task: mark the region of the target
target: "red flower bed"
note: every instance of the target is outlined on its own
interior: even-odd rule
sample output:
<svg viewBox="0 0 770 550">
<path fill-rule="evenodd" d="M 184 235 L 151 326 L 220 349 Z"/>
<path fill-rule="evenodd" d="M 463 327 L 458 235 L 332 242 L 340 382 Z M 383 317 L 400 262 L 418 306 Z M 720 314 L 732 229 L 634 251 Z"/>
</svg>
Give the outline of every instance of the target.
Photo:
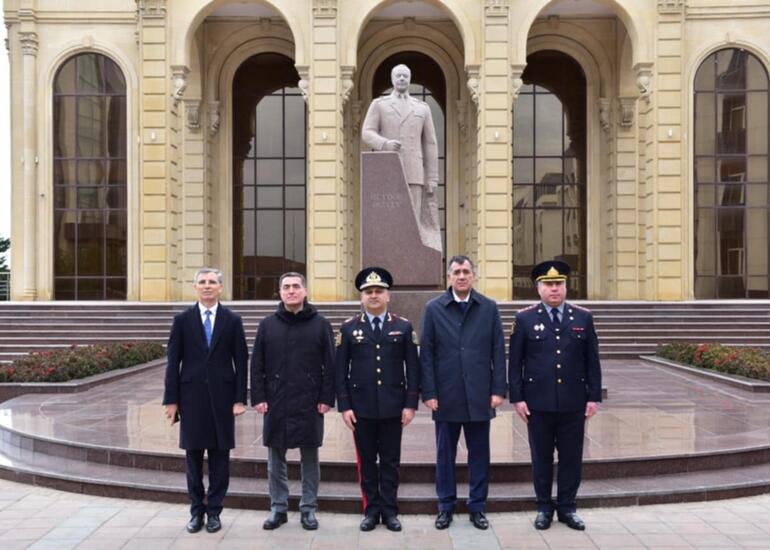
<svg viewBox="0 0 770 550">
<path fill-rule="evenodd" d="M 697 344 L 682 342 L 675 342 L 657 346 L 656 355 L 668 359 L 693 366 L 765 381 L 770 379 L 770 351 L 757 348 L 743 348 L 731 347 L 716 343 Z"/>
<path fill-rule="evenodd" d="M 74 345 L 69 348 L 43 352 L 34 352 L 6 366 L 0 366 L 0 382 L 61 382 L 78 379 L 105 372 L 124 368 L 148 362 L 164 356 L 165 350 L 161 344 L 150 342 L 122 342 L 124 343 L 101 344 L 85 346 Z"/>
</svg>

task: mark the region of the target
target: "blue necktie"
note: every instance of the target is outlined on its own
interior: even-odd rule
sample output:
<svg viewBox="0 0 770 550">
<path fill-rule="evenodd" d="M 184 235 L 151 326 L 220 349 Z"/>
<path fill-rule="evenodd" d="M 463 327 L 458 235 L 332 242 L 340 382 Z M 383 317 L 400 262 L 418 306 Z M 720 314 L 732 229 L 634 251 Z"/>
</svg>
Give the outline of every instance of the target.
<svg viewBox="0 0 770 550">
<path fill-rule="evenodd" d="M 206 318 L 203 324 L 207 343 L 207 345 L 210 349 L 211 344 L 212 334 L 212 328 L 211 317 L 212 313 L 210 310 L 206 310 L 205 313 Z"/>
<path fill-rule="evenodd" d="M 381 334 L 381 329 L 380 324 L 381 320 L 379 317 L 375 317 L 371 320 L 374 326 L 373 330 L 375 337 L 379 339 L 379 338 Z"/>
<path fill-rule="evenodd" d="M 558 328 L 560 327 L 559 311 L 558 308 L 552 308 L 551 310 L 552 318 L 553 327 Z"/>
</svg>

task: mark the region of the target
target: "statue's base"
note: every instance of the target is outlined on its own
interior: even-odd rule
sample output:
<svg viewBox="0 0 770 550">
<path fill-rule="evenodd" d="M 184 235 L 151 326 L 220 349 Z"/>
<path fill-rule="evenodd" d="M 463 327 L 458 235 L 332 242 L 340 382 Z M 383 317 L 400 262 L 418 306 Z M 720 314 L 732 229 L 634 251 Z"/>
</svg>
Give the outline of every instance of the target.
<svg viewBox="0 0 770 550">
<path fill-rule="evenodd" d="M 422 244 L 418 226 L 414 215 L 408 187 L 400 159 L 396 152 L 364 152 L 361 156 L 361 266 L 382 266 L 393 275 L 396 288 L 440 289 L 442 285 L 442 253 Z"/>
<path fill-rule="evenodd" d="M 420 337 L 422 333 L 422 319 L 426 303 L 431 299 L 441 294 L 442 290 L 406 290 L 396 289 L 391 292 L 390 299 L 389 310 L 398 315 L 406 318 L 410 321 Z"/>
</svg>

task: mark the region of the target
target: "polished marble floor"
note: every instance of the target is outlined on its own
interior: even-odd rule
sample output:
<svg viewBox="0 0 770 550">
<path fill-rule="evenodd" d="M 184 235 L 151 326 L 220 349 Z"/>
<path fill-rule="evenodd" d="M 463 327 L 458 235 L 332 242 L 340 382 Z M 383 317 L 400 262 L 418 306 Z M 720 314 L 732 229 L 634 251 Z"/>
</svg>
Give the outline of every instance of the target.
<svg viewBox="0 0 770 550">
<path fill-rule="evenodd" d="M 770 446 L 770 395 L 754 394 L 643 362 L 633 361 L 607 361 L 603 363 L 604 384 L 609 394 L 599 413 L 588 425 L 585 458 L 608 459 L 677 455 L 754 447 Z M 27 395 L 0 404 L 0 425 L 39 436 L 75 442 L 164 453 L 178 453 L 178 428 L 167 425 L 160 402 L 163 382 L 163 367 L 78 394 Z M 492 462 L 529 462 L 525 425 L 516 417 L 510 404 L 506 404 L 492 423 Z M 403 462 L 428 463 L 435 460 L 433 422 L 424 407 L 404 433 L 402 455 Z M 333 410 L 327 416 L 325 439 L 320 458 L 325 461 L 355 461 L 355 453 L 351 434 Z M 237 421 L 237 447 L 232 456 L 262 459 L 267 455 L 261 441 L 261 416 L 251 409 Z M 465 459 L 465 450 L 461 447 L 458 458 Z"/>
</svg>

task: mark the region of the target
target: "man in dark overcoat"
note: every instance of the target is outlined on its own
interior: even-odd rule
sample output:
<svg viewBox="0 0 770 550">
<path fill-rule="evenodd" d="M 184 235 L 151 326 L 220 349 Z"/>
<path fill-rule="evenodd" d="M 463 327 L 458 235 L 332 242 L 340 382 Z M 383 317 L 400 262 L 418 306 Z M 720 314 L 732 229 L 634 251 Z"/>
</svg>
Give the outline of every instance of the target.
<svg viewBox="0 0 770 550">
<path fill-rule="evenodd" d="M 235 417 L 244 413 L 247 394 L 247 372 L 248 350 L 241 318 L 218 301 L 223 289 L 221 271 L 211 268 L 201 268 L 196 272 L 193 285 L 199 301 L 190 308 L 175 316 L 167 347 L 167 363 L 163 401 L 167 417 L 173 422 L 180 420 L 180 448 L 185 449 L 188 492 L 191 500 L 191 519 L 186 528 L 189 533 L 199 532 L 203 525 L 203 514 L 207 514 L 206 530 L 213 533 L 221 529 L 220 513 L 229 482 L 229 451 L 235 447 Z M 203 481 L 203 462 L 204 450 L 208 455 L 209 489 L 205 496 Z"/>
<path fill-rule="evenodd" d="M 268 449 L 268 467 L 271 514 L 263 525 L 263 529 L 274 530 L 287 521 L 288 499 L 288 486 L 286 450 L 299 447 L 301 458 L 302 497 L 300 501 L 301 525 L 306 530 L 318 529 L 316 514 L 320 467 L 318 449 L 323 444 L 324 416 L 334 404 L 334 345 L 331 325 L 307 300 L 306 282 L 303 275 L 290 271 L 279 278 L 279 291 L 281 300 L 275 313 L 265 318 L 258 326 L 251 359 L 251 403 L 258 412 L 264 414 L 263 431 L 263 443 Z"/>
<path fill-rule="evenodd" d="M 510 398 L 518 414 L 527 425 L 533 468 L 533 477 L 538 511 L 534 524 L 538 530 L 550 528 L 555 508 L 559 521 L 574 529 L 585 530 L 585 524 L 576 513 L 576 494 L 580 485 L 585 422 L 595 414 L 602 397 L 598 341 L 591 312 L 574 304 L 565 302 L 567 292 L 566 283 L 570 270 L 566 263 L 559 261 L 547 261 L 536 265 L 531 275 L 542 301 L 518 312 L 511 329 L 509 363 Z M 558 453 L 557 498 L 554 504 L 552 497 L 554 447 Z"/>
<path fill-rule="evenodd" d="M 363 496 L 364 517 L 360 525 L 361 531 L 371 531 L 381 520 L 390 531 L 400 531 L 402 527 L 398 517 L 397 492 L 398 488 L 402 430 L 412 421 L 418 404 L 420 367 L 417 350 L 417 336 L 408 320 L 388 311 L 389 290 L 393 283 L 392 275 L 386 269 L 368 266 L 356 275 L 355 284 L 360 293 L 364 311 L 343 323 L 336 340 L 336 383 L 338 408 L 347 427 L 353 431 L 359 467 L 359 479 Z"/>
<path fill-rule="evenodd" d="M 467 505 L 471 521 L 476 528 L 487 529 L 489 524 L 485 515 L 489 481 L 490 451 L 490 420 L 495 417 L 495 409 L 503 402 L 506 394 L 505 352 L 502 324 L 496 303 L 473 289 L 476 273 L 472 261 L 466 256 L 455 256 L 449 261 L 447 275 L 450 286 L 446 292 L 428 302 L 424 313 L 420 351 L 422 400 L 433 412 L 437 448 L 436 489 L 439 500 L 439 513 L 435 522 L 436 529 L 445 529 L 451 524 L 457 501 L 455 470 L 456 453 L 460 432 L 464 432 L 467 447 L 470 491 Z"/>
</svg>

